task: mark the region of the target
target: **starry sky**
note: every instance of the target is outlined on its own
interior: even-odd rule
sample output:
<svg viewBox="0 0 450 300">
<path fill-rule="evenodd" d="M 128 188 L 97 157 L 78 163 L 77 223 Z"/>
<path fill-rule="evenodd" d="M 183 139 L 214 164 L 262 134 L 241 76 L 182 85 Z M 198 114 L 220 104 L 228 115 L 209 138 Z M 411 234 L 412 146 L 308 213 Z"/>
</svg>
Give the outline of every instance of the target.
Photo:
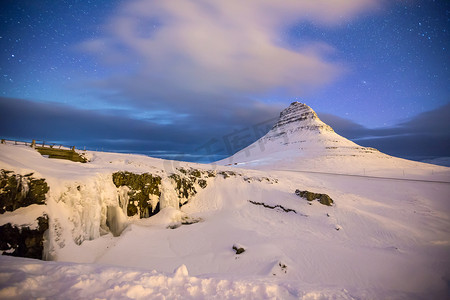
<svg viewBox="0 0 450 300">
<path fill-rule="evenodd" d="M 127 152 L 188 161 L 209 162 L 231 155 L 266 133 L 277 119 L 279 112 L 293 101 L 304 102 L 313 108 L 322 120 L 330 125 L 340 134 L 362 145 L 375 147 L 389 154 L 417 160 L 450 156 L 450 1 L 414 0 L 317 0 L 279 1 L 257 0 L 242 1 L 182 0 L 167 1 L 147 0 L 99 0 L 93 1 L 1 0 L 0 8 L 0 137 L 21 140 L 35 139 L 96 150 Z"/>
</svg>

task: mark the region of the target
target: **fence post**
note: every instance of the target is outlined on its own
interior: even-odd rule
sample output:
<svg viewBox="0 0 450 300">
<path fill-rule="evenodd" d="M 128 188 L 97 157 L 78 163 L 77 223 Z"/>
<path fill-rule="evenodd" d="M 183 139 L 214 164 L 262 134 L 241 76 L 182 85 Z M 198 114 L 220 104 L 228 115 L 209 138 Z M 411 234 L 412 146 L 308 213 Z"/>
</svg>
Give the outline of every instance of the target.
<svg viewBox="0 0 450 300">
<path fill-rule="evenodd" d="M 75 152 L 75 146 L 73 146 L 72 149 L 73 152 Z"/>
<path fill-rule="evenodd" d="M 36 142 L 34 138 L 32 141 L 31 148 L 35 149 L 36 145 Z"/>
</svg>

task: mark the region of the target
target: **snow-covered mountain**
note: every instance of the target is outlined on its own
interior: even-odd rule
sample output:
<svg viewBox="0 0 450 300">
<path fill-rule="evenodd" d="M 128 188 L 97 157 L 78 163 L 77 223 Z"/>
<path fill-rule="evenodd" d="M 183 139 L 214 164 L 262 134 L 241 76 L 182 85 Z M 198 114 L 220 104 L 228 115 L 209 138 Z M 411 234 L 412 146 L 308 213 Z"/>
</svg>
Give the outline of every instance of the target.
<svg viewBox="0 0 450 300">
<path fill-rule="evenodd" d="M 389 174 L 393 176 L 401 176 L 406 169 L 408 174 L 415 174 L 414 170 L 418 168 L 427 168 L 426 165 L 386 155 L 373 148 L 363 147 L 339 135 L 328 125 L 321 121 L 316 113 L 308 105 L 298 102 L 294 102 L 282 111 L 278 121 L 267 134 L 252 144 L 231 156 L 217 163 L 221 165 L 236 165 L 240 167 L 258 169 L 272 169 L 320 171 L 338 173 L 344 172 L 365 175 Z"/>
<path fill-rule="evenodd" d="M 281 113 L 280 120 L 266 136 L 223 163 L 231 166 L 170 161 L 137 155 L 96 152 L 84 152 L 89 162 L 83 163 L 45 157 L 29 146 L 0 144 L 0 249 L 3 253 L 31 257 L 39 254 L 52 262 L 0 256 L 0 299 L 46 298 L 203 299 L 444 299 L 450 295 L 450 168 L 398 159 L 358 145 L 338 135 L 305 104 L 294 103 Z"/>
</svg>

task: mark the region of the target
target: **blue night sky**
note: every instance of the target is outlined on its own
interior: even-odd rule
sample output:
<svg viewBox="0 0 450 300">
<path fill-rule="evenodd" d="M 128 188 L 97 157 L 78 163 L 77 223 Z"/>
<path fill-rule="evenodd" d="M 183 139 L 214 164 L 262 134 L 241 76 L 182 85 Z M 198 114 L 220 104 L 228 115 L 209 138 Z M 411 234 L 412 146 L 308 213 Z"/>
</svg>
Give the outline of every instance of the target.
<svg viewBox="0 0 450 300">
<path fill-rule="evenodd" d="M 265 134 L 276 120 L 280 111 L 294 101 L 307 103 L 338 133 L 364 146 L 371 146 L 392 155 L 414 159 L 450 156 L 450 1 L 378 0 L 287 0 L 211 1 L 101 0 L 93 1 L 1 0 L 0 8 L 0 137 L 21 140 L 39 139 L 83 148 L 146 154 L 159 157 L 202 162 L 212 161 L 229 155 Z"/>
</svg>

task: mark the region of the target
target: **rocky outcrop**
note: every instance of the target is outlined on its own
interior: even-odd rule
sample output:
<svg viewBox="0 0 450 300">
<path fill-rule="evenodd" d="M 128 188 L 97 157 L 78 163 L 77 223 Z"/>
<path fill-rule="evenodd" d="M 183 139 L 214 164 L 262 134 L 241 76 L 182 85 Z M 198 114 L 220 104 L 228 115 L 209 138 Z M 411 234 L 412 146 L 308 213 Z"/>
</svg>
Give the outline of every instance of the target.
<svg viewBox="0 0 450 300">
<path fill-rule="evenodd" d="M 31 229 L 30 226 L 23 226 L 21 227 L 8 223 L 0 227 L 0 250 L 3 255 L 7 255 L 39 259 L 43 259 L 44 243 L 44 238 L 45 232 L 49 227 L 47 214 L 38 218 L 37 221 L 38 225 L 36 229 Z"/>
<path fill-rule="evenodd" d="M 1 169 L 0 172 L 0 214 L 7 212 L 11 212 L 22 207 L 26 207 L 33 204 L 44 205 L 49 187 L 44 179 L 34 178 L 31 173 L 25 175 L 15 174 L 11 171 Z M 5 255 L 42 259 L 44 246 L 44 234 L 48 227 L 48 219 L 47 215 L 43 215 L 36 220 L 37 226 L 31 227 L 33 226 L 21 226 L 9 223 L 0 226 L 0 251 Z"/>
<path fill-rule="evenodd" d="M 217 177 L 215 171 L 209 171 L 190 168 L 191 169 L 180 168 L 176 168 L 179 173 L 175 173 L 169 176 L 173 183 L 179 199 L 180 207 L 186 204 L 191 198 L 197 194 L 196 186 L 197 186 L 203 189 L 207 187 L 209 178 Z"/>
<path fill-rule="evenodd" d="M 168 177 L 173 181 L 173 183 L 176 191 L 179 199 L 180 199 L 180 206 L 181 206 L 187 203 L 190 198 L 197 194 L 197 191 L 194 185 L 197 179 L 194 177 L 195 178 L 191 178 L 178 174 L 173 174 Z"/>
<path fill-rule="evenodd" d="M 307 191 L 301 191 L 297 189 L 295 192 L 296 195 L 305 199 L 308 201 L 312 201 L 317 200 L 322 204 L 328 206 L 332 206 L 334 202 L 330 197 L 326 194 L 315 193 Z"/>
<path fill-rule="evenodd" d="M 121 188 L 126 187 L 126 197 L 119 196 L 119 202 L 128 202 L 126 203 L 118 203 L 122 206 L 126 205 L 126 211 L 128 216 L 133 216 L 139 214 L 140 218 L 147 218 L 159 212 L 162 189 L 162 179 L 160 176 L 148 173 L 138 174 L 122 171 L 113 173 L 113 182 L 117 188 Z M 191 198 L 197 194 L 197 188 L 199 187 L 203 189 L 207 187 L 209 178 L 216 176 L 215 172 L 193 169 L 177 168 L 178 172 L 167 176 L 170 181 L 169 186 L 172 185 L 177 197 L 179 201 L 178 207 L 180 207 L 188 202 Z"/>
<path fill-rule="evenodd" d="M 11 171 L 2 170 L 0 172 L 0 214 L 9 211 L 13 211 L 21 207 L 25 207 L 34 204 L 45 204 L 46 193 L 50 190 L 44 179 L 39 179 L 32 177 L 33 173 L 23 175 L 15 174 Z"/>
<path fill-rule="evenodd" d="M 285 132 L 287 130 L 298 130 L 300 129 L 305 130 L 318 130 L 329 131 L 333 132 L 332 128 L 324 123 L 319 119 L 317 115 L 308 105 L 298 102 L 293 102 L 289 107 L 285 109 L 280 113 L 280 117 L 276 124 L 273 127 L 271 131 L 281 132 Z"/>
<path fill-rule="evenodd" d="M 147 173 L 141 174 L 137 174 L 129 172 L 117 172 L 112 175 L 114 185 L 118 188 L 123 187 L 128 187 L 127 203 L 120 203 L 120 205 L 126 205 L 127 216 L 132 216 L 139 214 L 139 218 L 147 218 L 159 212 L 159 198 L 161 194 L 160 190 L 161 184 L 161 177 L 159 176 Z"/>
</svg>

